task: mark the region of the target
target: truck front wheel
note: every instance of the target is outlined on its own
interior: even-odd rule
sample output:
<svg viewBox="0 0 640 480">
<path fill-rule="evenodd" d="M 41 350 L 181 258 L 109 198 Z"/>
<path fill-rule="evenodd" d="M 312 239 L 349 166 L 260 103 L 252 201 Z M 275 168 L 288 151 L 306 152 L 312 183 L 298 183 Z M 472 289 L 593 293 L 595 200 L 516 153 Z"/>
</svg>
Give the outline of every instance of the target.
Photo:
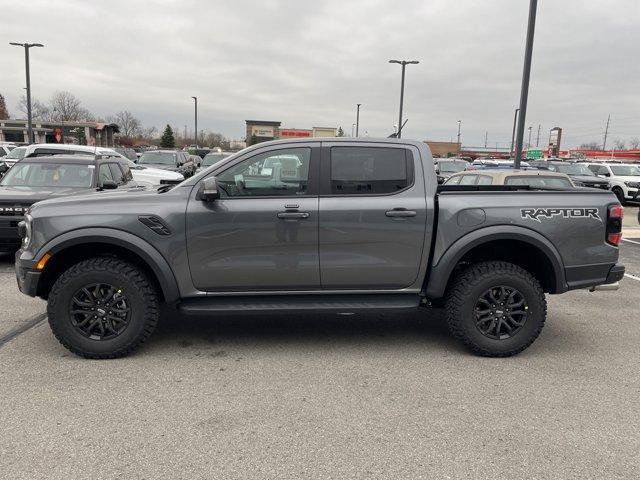
<svg viewBox="0 0 640 480">
<path fill-rule="evenodd" d="M 454 280 L 446 296 L 446 316 L 449 327 L 455 337 L 459 339 L 476 355 L 494 357 L 505 357 L 514 355 L 522 351 L 534 342 L 542 330 L 546 317 L 546 300 L 542 289 L 537 279 L 521 267 L 507 262 L 494 261 L 474 264 L 462 271 Z"/>
<path fill-rule="evenodd" d="M 79 356 L 98 359 L 121 357 L 131 352 L 147 339 L 155 329 L 158 321 L 158 298 L 154 287 L 143 271 L 136 266 L 119 259 L 108 257 L 96 257 L 77 263 L 64 272 L 54 284 L 48 298 L 47 312 L 50 325 L 54 334 L 63 346 Z"/>
</svg>

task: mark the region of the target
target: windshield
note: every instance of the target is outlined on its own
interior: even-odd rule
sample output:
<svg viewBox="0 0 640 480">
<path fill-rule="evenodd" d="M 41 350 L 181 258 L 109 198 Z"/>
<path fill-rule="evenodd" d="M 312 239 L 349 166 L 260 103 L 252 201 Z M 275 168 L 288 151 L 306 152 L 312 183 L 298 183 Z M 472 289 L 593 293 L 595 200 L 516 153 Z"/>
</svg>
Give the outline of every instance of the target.
<svg viewBox="0 0 640 480">
<path fill-rule="evenodd" d="M 552 166 L 555 166 L 554 170 L 558 172 L 570 175 L 588 175 L 592 177 L 593 173 L 586 165 L 580 164 L 556 164 Z"/>
<path fill-rule="evenodd" d="M 610 167 L 614 175 L 623 176 L 640 176 L 640 168 L 634 165 L 611 165 Z"/>
<path fill-rule="evenodd" d="M 208 154 L 203 158 L 202 162 L 202 166 L 210 166 L 214 165 L 218 163 L 222 160 L 230 156 L 230 154 L 225 154 L 218 153 L 214 154 Z"/>
<path fill-rule="evenodd" d="M 455 173 L 460 172 L 465 170 L 467 164 L 462 162 L 438 162 L 438 167 L 441 173 Z"/>
<path fill-rule="evenodd" d="M 78 164 L 25 163 L 19 161 L 10 169 L 0 182 L 0 186 L 54 187 L 81 187 L 90 188 L 92 184 L 94 165 Z"/>
<path fill-rule="evenodd" d="M 21 160 L 24 156 L 27 149 L 27 147 L 16 147 L 7 155 L 6 155 L 5 159 L 10 159 Z"/>
<path fill-rule="evenodd" d="M 152 164 L 175 165 L 176 163 L 176 154 L 169 152 L 145 152 L 140 158 L 138 164 Z"/>
<path fill-rule="evenodd" d="M 515 176 L 507 177 L 505 183 L 507 185 L 528 185 L 534 187 L 550 187 L 573 188 L 573 186 L 569 180 L 565 178 L 553 176 Z"/>
</svg>

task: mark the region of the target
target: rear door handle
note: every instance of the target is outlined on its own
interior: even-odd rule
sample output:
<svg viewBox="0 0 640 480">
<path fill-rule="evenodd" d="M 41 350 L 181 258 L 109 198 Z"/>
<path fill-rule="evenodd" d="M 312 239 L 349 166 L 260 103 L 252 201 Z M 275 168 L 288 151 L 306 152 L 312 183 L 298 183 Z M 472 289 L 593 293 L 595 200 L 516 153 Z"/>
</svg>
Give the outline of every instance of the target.
<svg viewBox="0 0 640 480">
<path fill-rule="evenodd" d="M 414 217 L 417 215 L 416 211 L 413 211 L 402 208 L 398 208 L 388 211 L 384 214 L 388 217 L 398 217 L 403 218 L 410 217 Z"/>
<path fill-rule="evenodd" d="M 280 212 L 276 214 L 279 219 L 289 220 L 304 219 L 305 219 L 309 217 L 311 215 L 307 212 Z"/>
</svg>

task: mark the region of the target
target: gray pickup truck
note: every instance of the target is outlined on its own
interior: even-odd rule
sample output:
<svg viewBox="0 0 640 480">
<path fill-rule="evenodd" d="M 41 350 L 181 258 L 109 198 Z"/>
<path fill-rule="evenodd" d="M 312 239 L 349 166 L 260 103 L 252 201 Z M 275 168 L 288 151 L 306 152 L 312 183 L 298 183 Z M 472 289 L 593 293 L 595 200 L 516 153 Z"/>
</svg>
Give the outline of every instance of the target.
<svg viewBox="0 0 640 480">
<path fill-rule="evenodd" d="M 58 340 L 73 353 L 90 358 L 111 358 L 128 354 L 149 337 L 157 324 L 161 302 L 183 313 L 204 315 L 287 311 L 349 313 L 367 311 L 425 310 L 444 305 L 450 330 L 474 353 L 486 356 L 511 356 L 527 348 L 538 336 L 546 319 L 545 293 L 556 294 L 579 288 L 615 288 L 625 269 L 617 263 L 623 210 L 612 192 L 593 189 L 536 189 L 525 186 L 438 186 L 432 157 L 426 144 L 402 139 L 302 139 L 261 143 L 236 154 L 181 183 L 143 191 L 111 192 L 43 201 L 34 205 L 24 218 L 22 248 L 16 255 L 16 275 L 22 293 L 47 299 L 49 324 Z"/>
</svg>

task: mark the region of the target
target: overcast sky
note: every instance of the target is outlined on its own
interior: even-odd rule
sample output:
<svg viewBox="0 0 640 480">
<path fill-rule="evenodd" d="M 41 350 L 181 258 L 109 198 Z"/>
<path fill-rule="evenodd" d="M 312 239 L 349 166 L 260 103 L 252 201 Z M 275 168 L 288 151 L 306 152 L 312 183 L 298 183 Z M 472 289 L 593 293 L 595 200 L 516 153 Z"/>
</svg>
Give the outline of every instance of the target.
<svg viewBox="0 0 640 480">
<path fill-rule="evenodd" d="M 418 60 L 422 63 L 407 67 L 404 117 L 409 119 L 403 137 L 448 141 L 457 135 L 457 120 L 462 120 L 462 141 L 467 146 L 484 145 L 485 130 L 491 144 L 509 145 L 514 112 L 519 102 L 528 0 L 388 0 L 384 0 L 136 1 L 29 0 L 4 2 L 0 19 L 0 91 L 6 98 L 11 114 L 18 115 L 17 103 L 24 86 L 24 59 L 21 49 L 7 45 L 9 41 L 45 43 L 46 48 L 31 50 L 32 96 L 46 101 L 56 89 L 73 92 L 94 115 L 105 116 L 127 108 L 147 125 L 193 126 L 192 94 L 199 97 L 199 127 L 235 138 L 244 136 L 244 119 L 280 120 L 284 127 L 341 126 L 349 134 L 355 119 L 355 103 L 361 103 L 361 131 L 373 136 L 388 136 L 397 120 L 401 66 L 386 63 L 392 58 Z M 602 139 L 607 115 L 611 114 L 611 139 L 640 137 L 640 5 L 634 0 L 539 0 L 527 125 L 533 125 L 534 144 L 539 123 L 542 127 L 541 144 L 545 143 L 552 126 L 564 127 L 564 147 Z"/>
</svg>

